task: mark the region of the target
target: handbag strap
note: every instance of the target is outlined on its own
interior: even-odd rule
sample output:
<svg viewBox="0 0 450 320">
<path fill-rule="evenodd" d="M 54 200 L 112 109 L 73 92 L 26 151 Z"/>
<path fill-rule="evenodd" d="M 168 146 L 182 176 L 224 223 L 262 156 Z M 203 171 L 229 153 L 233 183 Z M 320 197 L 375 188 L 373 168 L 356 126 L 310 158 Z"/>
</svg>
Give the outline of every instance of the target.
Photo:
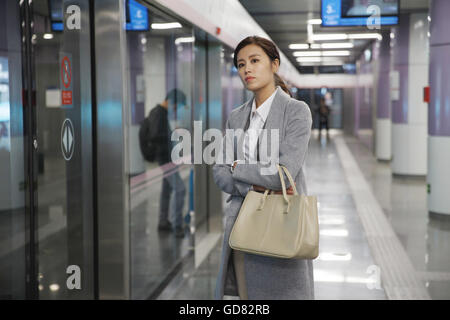
<svg viewBox="0 0 450 320">
<path fill-rule="evenodd" d="M 269 193 L 269 189 L 266 189 L 262 198 L 261 199 L 260 205 L 257 210 L 259 211 L 263 209 L 267 196 Z"/>
<path fill-rule="evenodd" d="M 296 195 L 298 195 L 294 180 L 293 179 L 287 168 L 283 166 L 281 166 L 277 164 L 277 166 L 279 174 L 282 187 L 283 196 L 287 204 L 287 206 L 285 212 L 283 212 L 287 214 L 290 210 L 290 207 L 291 203 L 288 198 L 287 195 L 286 187 L 283 175 L 283 170 L 285 172 L 292 187 L 293 187 L 294 193 Z"/>
<path fill-rule="evenodd" d="M 283 197 L 287 204 L 287 207 L 284 213 L 288 213 L 290 209 L 290 202 L 287 196 L 286 186 L 285 183 L 283 175 L 283 171 L 284 171 L 290 183 L 293 188 L 295 196 L 296 195 L 298 195 L 294 180 L 293 179 L 287 168 L 283 166 L 281 166 L 277 164 L 277 167 L 282 187 Z M 264 193 L 259 206 L 257 209 L 259 211 L 263 209 L 266 199 L 270 191 L 271 195 L 273 192 L 273 190 L 266 189 Z"/>
<path fill-rule="evenodd" d="M 293 188 L 295 196 L 296 195 L 298 195 L 298 192 L 296 188 L 295 182 L 287 168 L 285 166 L 281 166 L 281 167 L 285 173 L 288 178 L 288 179 L 290 183 Z"/>
<path fill-rule="evenodd" d="M 281 183 L 282 187 L 282 190 L 283 196 L 285 200 L 288 205 L 288 209 L 290 207 L 290 203 L 288 197 L 287 199 L 287 194 L 286 187 L 284 179 L 282 170 L 280 165 L 277 164 L 277 167 Z"/>
</svg>

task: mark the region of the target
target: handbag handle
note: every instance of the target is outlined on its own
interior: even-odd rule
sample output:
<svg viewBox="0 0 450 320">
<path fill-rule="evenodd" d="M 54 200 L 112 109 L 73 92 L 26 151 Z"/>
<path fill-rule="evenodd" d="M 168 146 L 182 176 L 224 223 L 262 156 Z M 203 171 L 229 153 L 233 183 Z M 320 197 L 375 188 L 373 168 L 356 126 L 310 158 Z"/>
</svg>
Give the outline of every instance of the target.
<svg viewBox="0 0 450 320">
<path fill-rule="evenodd" d="M 282 169 L 284 171 L 290 183 L 293 188 L 295 196 L 296 195 L 298 195 L 298 191 L 297 191 L 295 183 L 291 175 L 286 167 L 282 166 L 277 164 L 278 172 L 279 172 L 280 180 L 282 186 L 283 196 L 284 196 L 286 201 L 287 201 L 286 185 L 285 184 L 284 178 L 282 173 Z"/>
<path fill-rule="evenodd" d="M 290 183 L 293 188 L 295 196 L 299 194 L 296 188 L 295 183 L 291 175 L 286 167 L 282 166 L 281 166 L 277 164 L 277 167 L 282 187 L 283 196 L 287 204 L 287 207 L 284 213 L 288 213 L 290 209 L 290 202 L 287 196 L 287 194 L 286 187 L 282 171 L 283 172 L 284 171 Z M 273 194 L 273 190 L 266 189 L 262 198 L 261 197 L 261 201 L 260 205 L 257 210 L 260 211 L 264 206 L 267 196 L 269 194 L 269 190 Z"/>
<path fill-rule="evenodd" d="M 284 213 L 286 213 L 287 214 L 290 210 L 290 202 L 287 196 L 286 186 L 285 183 L 282 171 L 284 171 L 286 174 L 291 185 L 292 186 L 293 186 L 295 196 L 296 195 L 298 195 L 298 193 L 294 182 L 292 177 L 287 169 L 283 166 L 281 166 L 277 164 L 278 172 L 279 172 L 280 180 L 282 187 L 283 196 L 287 204 L 287 207 Z"/>
<path fill-rule="evenodd" d="M 298 192 L 296 188 L 295 182 L 293 178 L 288 170 L 285 166 L 280 166 L 283 170 L 288 178 L 288 179 L 290 183 L 293 188 L 295 196 L 296 195 L 298 195 Z M 283 180 L 285 179 L 282 179 L 283 183 L 284 182 Z"/>
<path fill-rule="evenodd" d="M 260 205 L 257 210 L 259 211 L 263 209 L 267 196 L 270 190 L 268 189 L 266 189 L 262 198 L 261 201 Z"/>
<path fill-rule="evenodd" d="M 274 191 L 269 189 L 266 189 L 264 193 L 262 198 L 261 199 L 260 205 L 257 210 L 259 211 L 263 209 L 266 199 L 269 193 L 270 194 L 274 194 Z"/>
</svg>

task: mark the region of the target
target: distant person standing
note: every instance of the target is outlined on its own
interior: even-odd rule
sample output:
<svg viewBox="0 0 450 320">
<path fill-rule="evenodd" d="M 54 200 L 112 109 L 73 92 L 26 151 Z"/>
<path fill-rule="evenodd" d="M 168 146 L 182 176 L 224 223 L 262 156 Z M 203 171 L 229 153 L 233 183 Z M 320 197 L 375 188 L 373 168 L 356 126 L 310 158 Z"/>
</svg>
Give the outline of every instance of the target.
<svg viewBox="0 0 450 320">
<path fill-rule="evenodd" d="M 321 130 L 325 125 L 327 137 L 329 134 L 329 128 L 328 119 L 330 112 L 330 107 L 328 106 L 324 97 L 321 97 L 320 101 L 319 110 L 319 137 L 321 134 Z"/>
</svg>

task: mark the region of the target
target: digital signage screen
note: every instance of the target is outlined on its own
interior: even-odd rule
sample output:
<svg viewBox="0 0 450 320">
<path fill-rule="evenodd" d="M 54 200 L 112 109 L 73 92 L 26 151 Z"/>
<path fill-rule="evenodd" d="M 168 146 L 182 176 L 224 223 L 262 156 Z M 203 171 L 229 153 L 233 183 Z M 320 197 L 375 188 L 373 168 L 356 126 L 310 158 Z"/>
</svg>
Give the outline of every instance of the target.
<svg viewBox="0 0 450 320">
<path fill-rule="evenodd" d="M 140 4 L 134 0 L 128 0 L 126 8 L 126 30 L 133 31 L 147 31 L 149 28 L 149 23 L 148 10 L 145 6 Z"/>
<path fill-rule="evenodd" d="M 394 25 L 398 24 L 399 4 L 399 0 L 322 0 L 321 7 L 322 26 L 327 27 L 363 26 L 368 26 L 376 22 L 382 25 Z"/>
<path fill-rule="evenodd" d="M 63 12 L 62 1 L 56 0 L 50 0 L 48 3 L 49 7 L 51 22 L 51 28 L 53 32 L 58 31 L 62 31 L 64 30 L 63 19 Z"/>
</svg>

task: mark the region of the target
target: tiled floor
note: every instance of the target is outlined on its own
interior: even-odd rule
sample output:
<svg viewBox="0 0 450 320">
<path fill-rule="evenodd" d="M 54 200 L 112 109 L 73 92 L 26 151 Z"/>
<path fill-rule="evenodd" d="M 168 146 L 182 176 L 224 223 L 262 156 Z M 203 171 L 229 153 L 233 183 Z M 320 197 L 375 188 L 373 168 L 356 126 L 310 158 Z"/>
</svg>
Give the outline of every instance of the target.
<svg viewBox="0 0 450 320">
<path fill-rule="evenodd" d="M 393 176 L 389 163 L 376 161 L 371 152 L 366 146 L 353 137 L 346 137 L 346 143 L 353 155 L 382 208 L 413 265 L 416 272 L 422 280 L 432 299 L 450 299 L 450 218 L 430 216 L 427 209 L 427 190 L 426 178 L 414 178 Z"/>
</svg>

